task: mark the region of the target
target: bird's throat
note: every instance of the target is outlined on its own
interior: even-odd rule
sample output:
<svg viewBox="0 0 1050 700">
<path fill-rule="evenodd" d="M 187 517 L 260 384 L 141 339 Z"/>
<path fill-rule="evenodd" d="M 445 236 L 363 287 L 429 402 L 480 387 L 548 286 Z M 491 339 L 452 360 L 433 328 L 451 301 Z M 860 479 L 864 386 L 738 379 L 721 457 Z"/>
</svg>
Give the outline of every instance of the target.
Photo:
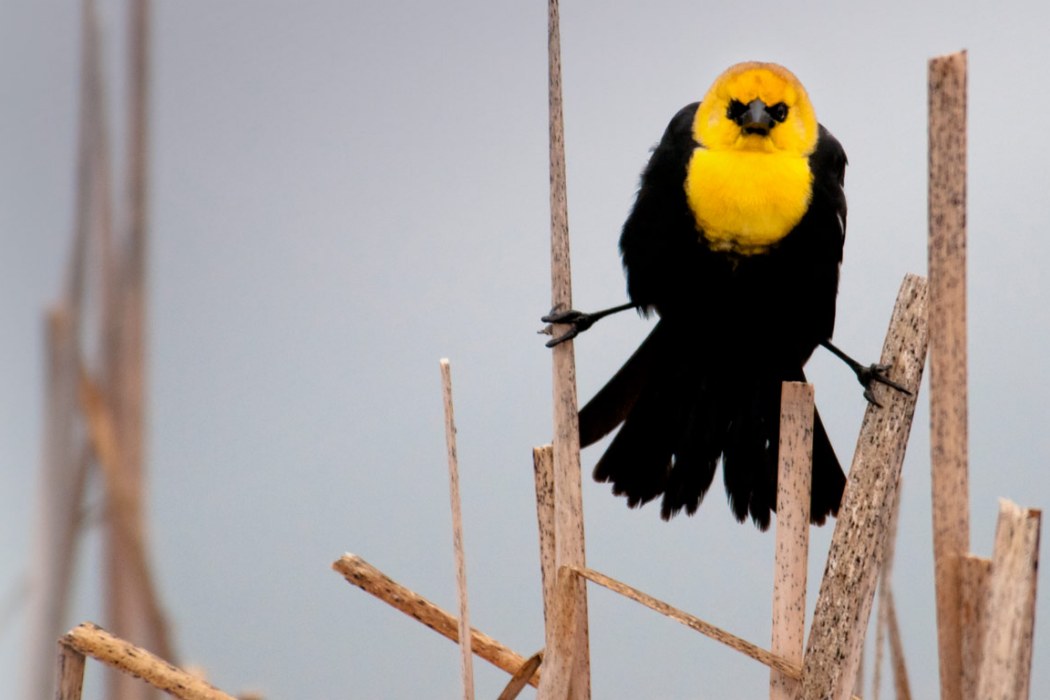
<svg viewBox="0 0 1050 700">
<path fill-rule="evenodd" d="M 782 239 L 797 225 L 808 208 L 812 194 L 812 174 L 806 156 L 777 152 L 733 150 L 709 150 L 698 146 L 690 159 L 685 185 L 688 204 L 695 218 L 698 229 L 712 248 L 746 254 L 761 253 Z"/>
</svg>

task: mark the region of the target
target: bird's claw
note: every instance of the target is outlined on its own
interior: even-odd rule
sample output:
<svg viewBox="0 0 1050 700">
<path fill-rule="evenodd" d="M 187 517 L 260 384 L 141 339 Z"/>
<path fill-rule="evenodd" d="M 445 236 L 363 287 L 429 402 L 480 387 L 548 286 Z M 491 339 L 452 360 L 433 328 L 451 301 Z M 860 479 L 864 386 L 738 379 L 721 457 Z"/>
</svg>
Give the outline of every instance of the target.
<svg viewBox="0 0 1050 700">
<path fill-rule="evenodd" d="M 594 322 L 589 320 L 590 314 L 573 309 L 561 312 L 555 312 L 556 307 L 546 315 L 541 317 L 541 321 L 549 323 L 561 323 L 574 324 L 579 322 L 584 323 L 587 328 Z"/>
<path fill-rule="evenodd" d="M 864 398 L 871 404 L 877 407 L 881 408 L 882 404 L 877 401 L 872 390 L 872 384 L 877 382 L 883 384 L 903 393 L 910 396 L 911 392 L 900 384 L 890 379 L 886 374 L 892 365 L 884 364 L 872 364 L 866 367 L 859 367 L 857 370 L 857 378 L 865 389 L 864 394 Z"/>
<path fill-rule="evenodd" d="M 563 334 L 553 338 L 545 344 L 550 348 L 574 338 L 582 332 L 590 328 L 597 319 L 591 314 L 573 309 L 557 313 L 554 308 L 546 315 L 541 317 L 541 321 L 550 324 L 566 324 L 572 327 Z M 550 325 L 541 332 L 552 336 L 553 331 Z"/>
</svg>

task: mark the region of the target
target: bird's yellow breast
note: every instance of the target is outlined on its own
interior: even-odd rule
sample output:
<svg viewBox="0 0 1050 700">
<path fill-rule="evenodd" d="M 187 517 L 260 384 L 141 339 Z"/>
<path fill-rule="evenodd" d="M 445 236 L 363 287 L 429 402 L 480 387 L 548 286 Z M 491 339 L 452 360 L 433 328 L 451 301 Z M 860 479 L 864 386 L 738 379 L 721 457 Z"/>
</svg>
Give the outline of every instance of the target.
<svg viewBox="0 0 1050 700">
<path fill-rule="evenodd" d="M 687 200 L 699 230 L 712 248 L 747 254 L 760 253 L 783 238 L 799 223 L 811 202 L 813 177 L 806 156 L 780 151 L 729 149 L 710 150 L 699 146 L 694 151 L 689 163 L 685 185 Z"/>
</svg>

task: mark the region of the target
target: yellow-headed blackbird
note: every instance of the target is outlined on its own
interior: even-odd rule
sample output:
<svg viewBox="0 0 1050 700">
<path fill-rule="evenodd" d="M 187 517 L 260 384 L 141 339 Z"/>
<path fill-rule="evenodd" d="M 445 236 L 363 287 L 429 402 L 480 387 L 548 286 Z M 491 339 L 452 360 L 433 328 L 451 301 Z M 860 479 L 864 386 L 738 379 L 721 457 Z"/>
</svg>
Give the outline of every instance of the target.
<svg viewBox="0 0 1050 700">
<path fill-rule="evenodd" d="M 806 380 L 802 368 L 818 344 L 825 344 L 849 362 L 867 389 L 873 380 L 888 382 L 877 365 L 865 369 L 830 345 L 847 213 L 843 187 L 846 156 L 838 141 L 818 122 L 804 87 L 790 71 L 776 64 L 751 62 L 732 66 L 716 80 L 701 102 L 688 105 L 674 116 L 643 173 L 636 202 L 623 227 L 620 244 L 630 303 L 609 311 L 637 306 L 646 315 L 656 310 L 661 320 L 631 358 L 579 413 L 581 446 L 589 445 L 623 424 L 594 470 L 595 479 L 607 482 L 634 507 L 662 495 L 661 517 L 668 519 L 683 509 L 693 515 L 710 486 L 720 457 L 730 506 L 740 522 L 749 515 L 764 530 L 775 507 L 781 382 Z M 846 480 L 819 416 L 815 414 L 811 514 L 816 523 L 837 512 Z M 607 312 L 589 315 L 573 311 L 544 319 L 575 324 L 569 338 Z"/>
</svg>

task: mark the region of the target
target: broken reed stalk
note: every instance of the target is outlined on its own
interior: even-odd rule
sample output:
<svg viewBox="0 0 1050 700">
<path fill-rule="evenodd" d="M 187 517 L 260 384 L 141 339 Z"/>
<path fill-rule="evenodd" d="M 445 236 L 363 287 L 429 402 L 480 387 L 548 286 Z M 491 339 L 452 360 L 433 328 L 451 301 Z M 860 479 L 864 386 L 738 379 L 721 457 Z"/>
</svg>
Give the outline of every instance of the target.
<svg viewBox="0 0 1050 700">
<path fill-rule="evenodd" d="M 775 556 L 771 652 L 801 667 L 805 636 L 806 591 L 811 497 L 814 391 L 811 385 L 800 382 L 783 382 L 781 400 Z M 792 700 L 797 691 L 799 681 L 773 669 L 770 674 L 770 700 Z"/>
<path fill-rule="evenodd" d="M 680 610 L 637 589 L 589 568 L 563 567 L 559 572 L 559 581 L 563 582 L 571 576 L 584 578 L 626 597 L 668 617 L 773 669 L 794 680 L 800 680 L 802 671 L 801 666 L 686 612 Z M 855 696 L 850 696 L 850 700 L 861 700 Z"/>
<path fill-rule="evenodd" d="M 541 580 L 545 624 L 551 624 L 550 609 L 553 605 L 554 583 L 556 575 L 555 546 L 553 463 L 553 449 L 551 444 L 533 448 L 534 475 L 535 479 L 538 525 L 540 546 Z"/>
<path fill-rule="evenodd" d="M 966 314 L 966 52 L 961 52 L 932 59 L 928 67 L 929 113 L 929 228 L 928 261 L 930 288 L 930 403 L 933 536 L 941 693 L 942 700 L 960 700 L 963 670 L 961 657 L 960 600 L 957 561 L 969 552 Z"/>
<path fill-rule="evenodd" d="M 418 594 L 396 582 L 356 555 L 347 553 L 333 563 L 331 568 L 345 577 L 347 581 L 413 618 L 454 642 L 458 642 L 459 635 L 457 618 Z M 485 634 L 472 627 L 471 632 L 472 640 L 471 647 L 474 654 L 512 675 L 518 672 L 527 659 Z M 542 676 L 538 669 L 529 680 L 530 685 L 537 686 Z"/>
<path fill-rule="evenodd" d="M 984 608 L 988 581 L 992 567 L 991 559 L 969 554 L 960 559 L 959 564 L 960 614 L 962 675 L 962 700 L 978 700 L 977 692 L 985 627 Z"/>
<path fill-rule="evenodd" d="M 882 386 L 878 392 L 882 407 L 867 406 L 842 503 L 837 518 L 804 657 L 801 700 L 842 700 L 851 694 L 882 560 L 885 552 L 885 538 L 897 489 L 927 349 L 926 282 L 918 276 L 906 275 L 899 293 L 879 363 L 891 366 L 893 378 L 912 393 L 908 395 Z"/>
<path fill-rule="evenodd" d="M 573 342 L 569 340 L 554 347 L 552 351 L 553 372 L 554 434 L 553 441 L 555 520 L 555 556 L 557 566 L 585 566 L 585 558 L 577 401 Z M 558 0 L 548 0 L 548 20 L 551 258 L 552 309 L 568 310 L 572 306 L 570 256 L 568 228 L 561 76 L 560 40 Z M 590 673 L 586 585 L 573 577 L 570 610 L 558 604 L 552 606 L 545 630 L 546 651 L 544 680 L 538 695 L 541 700 L 553 700 L 571 696 L 576 700 L 590 700 Z M 567 330 L 562 323 L 552 329 L 556 335 Z M 564 624 L 569 618 L 574 622 L 571 626 Z"/>
<path fill-rule="evenodd" d="M 59 644 L 58 666 L 57 673 L 57 690 L 55 696 L 58 700 L 80 700 L 82 696 L 83 683 L 85 670 L 85 656 L 79 652 L 63 644 Z"/>
<path fill-rule="evenodd" d="M 523 689 L 529 684 L 529 680 L 535 674 L 542 664 L 543 656 L 543 651 L 541 650 L 525 661 L 520 668 L 513 676 L 496 700 L 513 700 L 518 697 Z"/>
<path fill-rule="evenodd" d="M 800 665 L 794 663 L 697 617 L 676 608 L 639 590 L 594 570 L 587 568 L 566 567 L 562 571 L 567 571 L 593 582 L 637 602 L 745 655 L 793 679 L 800 679 L 801 669 Z"/>
<path fill-rule="evenodd" d="M 83 656 L 89 656 L 120 671 L 122 676 L 137 684 L 139 679 L 154 687 L 183 700 L 235 700 L 235 698 L 212 686 L 205 681 L 174 666 L 157 656 L 118 637 L 91 623 L 84 623 L 67 632 L 59 641 L 60 647 L 59 666 L 65 679 L 67 675 L 71 694 L 75 689 L 76 659 L 71 659 L 66 650 L 71 650 Z M 79 692 L 66 696 L 62 696 L 60 700 L 79 700 Z M 78 673 L 83 677 L 83 662 Z"/>
<path fill-rule="evenodd" d="M 1041 511 L 1022 508 L 1005 499 L 1001 499 L 999 516 L 983 616 L 985 625 L 981 656 L 977 697 L 1010 700 L 1025 700 L 1028 696 L 1030 679 L 1041 517 Z"/>
<path fill-rule="evenodd" d="M 450 363 L 448 359 L 440 359 L 440 364 L 443 392 L 446 440 L 450 486 L 450 499 L 453 529 L 453 539 L 459 612 L 458 628 L 459 644 L 461 651 L 461 672 L 464 700 L 474 700 L 474 691 L 471 640 L 468 609 L 466 570 L 463 542 L 463 535 L 456 438 L 453 406 Z"/>
</svg>

